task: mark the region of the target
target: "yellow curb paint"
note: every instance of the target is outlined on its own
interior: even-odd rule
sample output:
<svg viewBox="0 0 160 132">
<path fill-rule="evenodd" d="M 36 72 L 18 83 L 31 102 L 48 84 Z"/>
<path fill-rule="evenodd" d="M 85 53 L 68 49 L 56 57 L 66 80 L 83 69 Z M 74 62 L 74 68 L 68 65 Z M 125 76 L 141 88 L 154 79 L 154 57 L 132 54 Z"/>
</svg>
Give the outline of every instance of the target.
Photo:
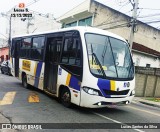
<svg viewBox="0 0 160 132">
<path fill-rule="evenodd" d="M 40 100 L 38 94 L 34 92 L 31 92 L 28 98 L 28 102 L 31 103 L 36 103 L 40 102 Z"/>
<path fill-rule="evenodd" d="M 12 104 L 16 94 L 16 92 L 7 92 L 3 98 L 4 99 L 0 100 L 0 105 L 7 105 Z"/>
</svg>

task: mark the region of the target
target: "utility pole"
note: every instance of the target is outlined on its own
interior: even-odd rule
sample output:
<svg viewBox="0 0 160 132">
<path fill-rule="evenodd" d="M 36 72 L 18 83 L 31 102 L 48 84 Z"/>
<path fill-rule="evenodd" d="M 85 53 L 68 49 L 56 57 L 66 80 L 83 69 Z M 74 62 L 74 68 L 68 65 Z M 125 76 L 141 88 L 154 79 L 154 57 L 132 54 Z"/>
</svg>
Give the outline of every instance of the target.
<svg viewBox="0 0 160 132">
<path fill-rule="evenodd" d="M 27 34 L 29 34 L 29 28 L 30 24 L 29 19 L 28 17 L 27 28 Z"/>
<path fill-rule="evenodd" d="M 31 23 L 32 18 L 28 18 L 30 17 L 26 18 L 28 19 L 27 24 L 27 34 L 29 34 L 29 28 L 32 24 L 33 25 L 35 24 Z"/>
<path fill-rule="evenodd" d="M 129 39 L 130 49 L 130 51 L 132 51 L 132 47 L 134 38 L 135 26 L 136 28 L 137 14 L 138 6 L 139 2 L 138 4 L 139 0 L 133 0 L 133 4 L 131 1 L 132 0 L 129 0 L 131 3 L 133 7 L 133 12 L 131 22 L 131 27 Z"/>
<path fill-rule="evenodd" d="M 9 39 L 8 42 L 10 48 L 11 46 L 11 19 L 12 21 L 11 17 L 12 18 L 10 14 L 9 23 Z"/>
</svg>

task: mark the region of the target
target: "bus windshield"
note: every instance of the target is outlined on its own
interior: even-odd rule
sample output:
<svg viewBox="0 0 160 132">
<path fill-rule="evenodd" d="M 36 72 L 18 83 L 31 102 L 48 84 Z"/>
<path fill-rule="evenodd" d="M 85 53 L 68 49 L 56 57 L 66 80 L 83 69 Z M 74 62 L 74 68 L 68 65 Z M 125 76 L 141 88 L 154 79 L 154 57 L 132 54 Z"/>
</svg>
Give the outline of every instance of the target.
<svg viewBox="0 0 160 132">
<path fill-rule="evenodd" d="M 123 41 L 112 37 L 96 34 L 86 33 L 85 36 L 87 46 L 89 63 L 90 67 L 90 70 L 93 75 L 98 76 L 103 78 L 122 79 L 133 79 L 134 75 L 134 68 L 128 45 L 127 44 L 127 43 Z"/>
</svg>

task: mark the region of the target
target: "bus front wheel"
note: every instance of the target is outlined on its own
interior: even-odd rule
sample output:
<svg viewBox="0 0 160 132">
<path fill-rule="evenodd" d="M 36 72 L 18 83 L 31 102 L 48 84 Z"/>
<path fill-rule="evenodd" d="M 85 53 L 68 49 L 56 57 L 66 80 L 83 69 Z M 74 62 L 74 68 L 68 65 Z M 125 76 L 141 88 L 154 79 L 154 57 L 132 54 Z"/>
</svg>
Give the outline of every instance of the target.
<svg viewBox="0 0 160 132">
<path fill-rule="evenodd" d="M 24 88 L 28 88 L 27 77 L 25 73 L 22 77 L 22 84 Z"/>
<path fill-rule="evenodd" d="M 62 104 L 66 107 L 70 107 L 71 105 L 71 96 L 70 92 L 68 88 L 63 88 L 61 92 L 61 96 L 60 97 Z"/>
</svg>

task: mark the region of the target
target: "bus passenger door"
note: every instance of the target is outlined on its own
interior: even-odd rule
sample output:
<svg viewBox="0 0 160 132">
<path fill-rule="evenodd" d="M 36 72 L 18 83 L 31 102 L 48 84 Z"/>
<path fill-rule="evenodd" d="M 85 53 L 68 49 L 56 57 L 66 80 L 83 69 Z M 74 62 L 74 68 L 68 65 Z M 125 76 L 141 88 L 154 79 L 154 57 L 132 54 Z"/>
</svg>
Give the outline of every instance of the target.
<svg viewBox="0 0 160 132">
<path fill-rule="evenodd" d="M 45 64 L 46 64 L 45 67 L 45 83 L 44 85 L 47 91 L 54 94 L 58 91 L 56 91 L 57 89 L 57 85 L 58 69 L 58 64 L 60 56 L 60 51 L 62 42 L 62 38 L 52 37 L 50 37 L 48 38 L 47 39 L 46 55 Z"/>
</svg>

